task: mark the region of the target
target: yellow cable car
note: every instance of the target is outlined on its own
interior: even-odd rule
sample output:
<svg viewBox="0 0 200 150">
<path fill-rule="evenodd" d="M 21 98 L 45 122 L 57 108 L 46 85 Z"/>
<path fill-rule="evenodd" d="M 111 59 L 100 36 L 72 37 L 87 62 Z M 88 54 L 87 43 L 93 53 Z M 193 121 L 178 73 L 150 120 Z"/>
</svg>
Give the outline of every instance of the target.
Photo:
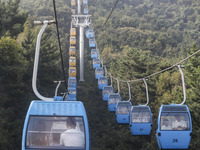
<svg viewBox="0 0 200 150">
<path fill-rule="evenodd" d="M 70 36 L 70 45 L 75 45 L 76 43 L 76 37 L 74 36 Z"/>
<path fill-rule="evenodd" d="M 71 67 L 75 67 L 76 65 L 76 58 L 71 56 L 69 59 L 69 66 Z"/>
<path fill-rule="evenodd" d="M 75 6 L 76 4 L 76 0 L 71 0 L 71 6 Z"/>
<path fill-rule="evenodd" d="M 76 36 L 76 28 L 71 28 L 70 31 L 70 35 L 72 36 Z"/>
<path fill-rule="evenodd" d="M 70 46 L 69 49 L 69 55 L 71 56 L 76 54 L 76 48 L 74 46 Z"/>
<path fill-rule="evenodd" d="M 76 14 L 76 10 L 73 8 L 72 7 L 71 11 L 74 16 Z"/>
<path fill-rule="evenodd" d="M 69 67 L 69 76 L 72 77 L 76 77 L 76 67 Z"/>
</svg>

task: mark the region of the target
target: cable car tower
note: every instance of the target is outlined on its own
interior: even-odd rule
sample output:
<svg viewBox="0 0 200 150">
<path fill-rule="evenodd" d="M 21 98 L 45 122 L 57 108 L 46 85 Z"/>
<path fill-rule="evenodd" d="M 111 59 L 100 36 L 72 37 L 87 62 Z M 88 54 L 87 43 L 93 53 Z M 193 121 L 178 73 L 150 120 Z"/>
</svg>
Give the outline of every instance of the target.
<svg viewBox="0 0 200 150">
<path fill-rule="evenodd" d="M 72 26 L 79 27 L 80 34 L 79 35 L 79 42 L 80 58 L 80 80 L 78 81 L 84 81 L 84 28 L 90 25 L 91 23 L 90 19 L 91 15 L 82 15 L 81 10 L 81 0 L 78 0 L 78 15 L 72 15 L 72 20 L 74 20 L 74 23 L 73 21 Z"/>
</svg>

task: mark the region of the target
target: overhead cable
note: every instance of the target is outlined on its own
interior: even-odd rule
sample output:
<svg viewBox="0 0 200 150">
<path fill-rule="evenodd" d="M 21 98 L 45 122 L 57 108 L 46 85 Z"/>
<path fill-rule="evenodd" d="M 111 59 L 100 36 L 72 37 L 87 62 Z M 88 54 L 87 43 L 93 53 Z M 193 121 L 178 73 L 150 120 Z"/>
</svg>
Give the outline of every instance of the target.
<svg viewBox="0 0 200 150">
<path fill-rule="evenodd" d="M 63 58 L 61 45 L 59 33 L 58 25 L 57 16 L 56 9 L 55 0 L 53 0 L 54 14 L 56 23 L 56 27 L 58 40 L 59 47 L 61 60 L 62 69 L 64 80 L 65 86 L 67 90 L 67 85 L 66 80 L 64 67 Z"/>
</svg>

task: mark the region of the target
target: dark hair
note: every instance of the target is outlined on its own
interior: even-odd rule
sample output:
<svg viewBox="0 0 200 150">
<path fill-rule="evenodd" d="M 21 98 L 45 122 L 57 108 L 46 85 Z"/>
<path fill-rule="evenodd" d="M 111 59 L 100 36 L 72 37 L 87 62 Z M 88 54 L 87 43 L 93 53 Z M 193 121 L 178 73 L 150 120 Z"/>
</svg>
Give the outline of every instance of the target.
<svg viewBox="0 0 200 150">
<path fill-rule="evenodd" d="M 164 118 L 163 121 L 170 121 L 166 118 Z"/>
<path fill-rule="evenodd" d="M 66 120 L 66 124 L 67 126 L 71 126 L 71 128 L 75 128 L 76 126 L 76 121 L 74 117 L 68 117 Z"/>
</svg>

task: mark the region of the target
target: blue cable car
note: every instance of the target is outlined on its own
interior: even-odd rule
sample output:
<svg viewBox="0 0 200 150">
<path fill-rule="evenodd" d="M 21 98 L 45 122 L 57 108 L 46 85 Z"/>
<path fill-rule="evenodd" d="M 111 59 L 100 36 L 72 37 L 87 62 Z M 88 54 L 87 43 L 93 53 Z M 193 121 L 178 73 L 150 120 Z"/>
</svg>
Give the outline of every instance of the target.
<svg viewBox="0 0 200 150">
<path fill-rule="evenodd" d="M 159 111 L 156 134 L 157 142 L 160 150 L 161 149 L 188 149 L 190 143 L 192 131 L 192 123 L 189 109 L 188 109 L 187 105 L 178 105 L 173 104 L 169 105 L 162 105 L 159 110 Z"/>
<path fill-rule="evenodd" d="M 76 88 L 77 86 L 77 82 L 76 77 L 69 77 L 68 80 L 68 88 L 71 87 L 69 88 L 73 87 Z"/>
<path fill-rule="evenodd" d="M 84 10 L 84 14 L 87 15 L 88 13 L 88 7 L 85 7 Z"/>
<path fill-rule="evenodd" d="M 151 111 L 149 106 L 132 106 L 130 116 L 130 128 L 132 135 L 150 135 L 150 134 L 152 127 L 152 118 Z"/>
<path fill-rule="evenodd" d="M 119 101 L 121 101 L 121 97 L 120 94 L 116 93 L 113 93 L 109 95 L 108 100 L 108 110 L 111 112 L 115 112 L 116 110 L 116 106 Z"/>
<path fill-rule="evenodd" d="M 130 115 L 132 104 L 130 101 L 119 101 L 116 106 L 116 115 L 117 123 L 120 124 L 129 124 L 130 119 Z"/>
<path fill-rule="evenodd" d="M 97 58 L 93 59 L 93 68 L 95 69 L 96 68 L 100 68 L 101 66 L 101 58 Z"/>
<path fill-rule="evenodd" d="M 186 99 L 186 92 L 185 88 L 184 75 L 180 65 L 178 65 L 179 70 L 182 76 L 182 80 L 183 90 L 184 99 L 182 103 L 177 105 L 176 104 L 166 105 L 161 105 L 159 112 L 156 130 L 156 136 L 159 149 L 188 149 L 191 140 L 192 128 L 192 122 L 190 113 L 189 109 L 187 105 L 182 105 L 185 103 Z"/>
<path fill-rule="evenodd" d="M 95 78 L 98 79 L 99 77 L 103 77 L 104 75 L 104 69 L 102 68 L 96 68 L 95 71 Z"/>
<path fill-rule="evenodd" d="M 88 5 L 88 0 L 83 0 L 83 4 L 86 5 Z"/>
<path fill-rule="evenodd" d="M 91 58 L 94 59 L 94 58 L 98 58 L 98 49 L 92 49 L 91 52 Z"/>
<path fill-rule="evenodd" d="M 89 39 L 89 47 L 92 48 L 96 47 L 96 40 L 94 39 Z"/>
<path fill-rule="evenodd" d="M 104 86 L 102 92 L 103 101 L 108 101 L 108 98 L 110 94 L 114 93 L 113 87 L 111 86 Z"/>
<path fill-rule="evenodd" d="M 90 39 L 95 37 L 94 32 L 92 29 L 89 29 L 85 31 L 85 34 L 88 39 Z"/>
<path fill-rule="evenodd" d="M 108 86 L 108 81 L 107 77 L 103 76 L 104 77 L 99 77 L 98 80 L 98 87 L 99 89 L 103 89 L 104 86 Z"/>
<path fill-rule="evenodd" d="M 22 144 L 22 150 L 31 150 L 29 149 L 36 150 L 52 149 L 61 150 L 66 149 L 81 150 L 79 149 L 89 150 L 89 133 L 88 122 L 86 112 L 84 106 L 82 102 L 55 101 L 32 101 L 30 105 L 26 116 L 24 125 L 23 129 Z M 70 125 L 71 129 L 68 129 Z"/>
<path fill-rule="evenodd" d="M 74 87 L 70 88 L 68 86 L 68 92 L 67 101 L 74 101 L 78 100 L 76 99 L 77 93 L 76 87 L 75 89 Z"/>
</svg>

